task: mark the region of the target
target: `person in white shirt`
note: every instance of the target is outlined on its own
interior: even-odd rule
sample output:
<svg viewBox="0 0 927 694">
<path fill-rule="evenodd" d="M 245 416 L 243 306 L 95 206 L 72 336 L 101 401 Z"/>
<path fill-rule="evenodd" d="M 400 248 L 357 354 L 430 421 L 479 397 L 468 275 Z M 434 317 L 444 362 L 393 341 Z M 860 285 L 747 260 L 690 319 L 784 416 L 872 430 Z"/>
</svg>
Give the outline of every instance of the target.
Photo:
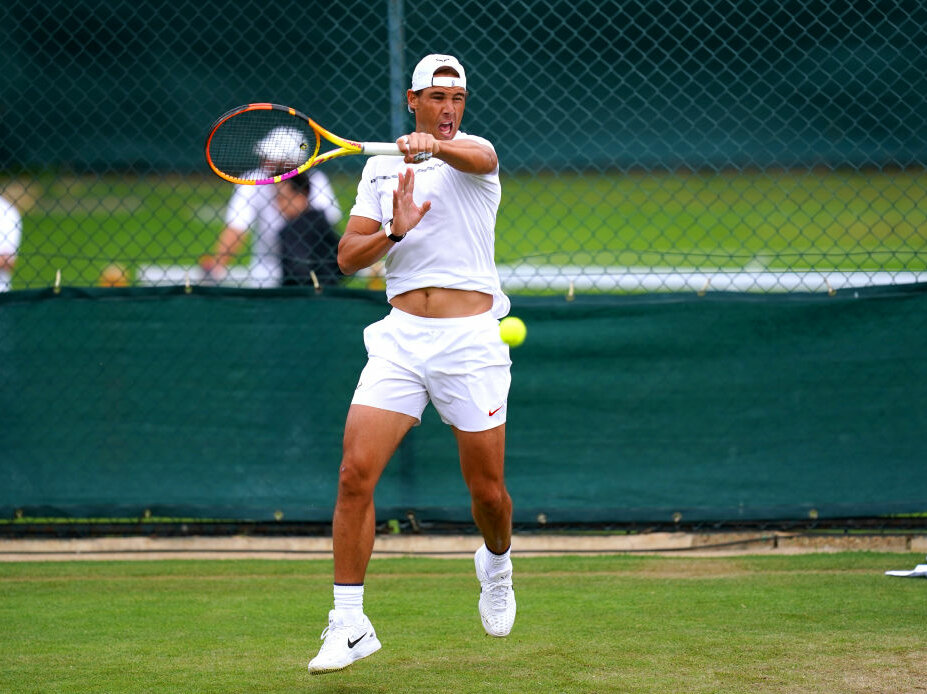
<svg viewBox="0 0 927 694">
<path fill-rule="evenodd" d="M 9 291 L 12 285 L 12 273 L 17 257 L 22 235 L 22 218 L 17 208 L 5 198 L 0 197 L 0 292 Z"/>
<path fill-rule="evenodd" d="M 364 581 L 375 533 L 374 489 L 381 473 L 406 433 L 420 422 L 424 408 L 430 400 L 457 440 L 461 469 L 471 497 L 471 510 L 484 541 L 475 554 L 475 568 L 481 587 L 478 608 L 486 633 L 506 637 L 513 625 L 516 611 L 510 558 L 512 503 L 503 479 L 506 409 L 510 380 L 509 348 L 500 339 L 498 321 L 510 310 L 494 262 L 495 222 L 501 195 L 497 154 L 489 140 L 459 131 L 468 93 L 465 70 L 456 57 L 432 54 L 422 59 L 414 70 L 406 101 L 415 118 L 415 131 L 396 140 L 406 157 L 373 157 L 368 160 L 359 183 L 357 197 L 339 247 L 338 264 L 346 275 L 370 266 L 385 256 L 386 296 L 393 310 L 363 332 L 369 360 L 362 372 L 346 420 L 337 499 L 333 518 L 334 604 L 318 655 L 308 663 L 312 674 L 337 671 L 377 651 L 382 646 L 363 610 Z"/>
<path fill-rule="evenodd" d="M 217 281 L 223 277 L 230 262 L 244 249 L 249 232 L 254 234 L 247 284 L 254 287 L 279 287 L 283 281 L 283 274 L 279 233 L 287 221 L 276 203 L 276 184 L 262 185 L 236 185 L 225 212 L 225 225 L 219 236 L 214 252 L 201 258 L 199 262 L 207 277 Z M 268 175 L 289 170 L 301 164 L 306 155 L 300 146 L 304 136 L 294 128 L 280 127 L 270 132 L 256 147 L 256 152 L 262 159 L 262 171 Z M 343 216 L 328 179 L 322 171 L 310 169 L 309 175 L 309 206 L 323 212 L 330 225 L 335 226 Z M 288 153 L 288 158 L 279 160 L 281 148 Z M 288 148 L 282 145 L 289 140 L 292 145 Z"/>
</svg>

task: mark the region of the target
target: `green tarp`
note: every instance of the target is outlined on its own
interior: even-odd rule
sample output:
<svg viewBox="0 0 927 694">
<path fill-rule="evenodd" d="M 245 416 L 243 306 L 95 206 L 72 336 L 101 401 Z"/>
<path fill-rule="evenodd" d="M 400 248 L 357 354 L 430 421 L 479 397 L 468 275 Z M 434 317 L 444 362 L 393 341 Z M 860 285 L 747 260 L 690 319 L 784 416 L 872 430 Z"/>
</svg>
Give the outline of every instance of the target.
<svg viewBox="0 0 927 694">
<path fill-rule="evenodd" d="M 543 512 L 549 522 L 597 522 L 827 518 L 927 511 L 924 435 L 927 431 L 927 285 L 818 294 L 756 295 L 732 294 L 515 298 L 512 312 L 528 324 L 528 340 L 513 353 L 513 385 L 509 402 L 507 476 L 518 522 L 532 522 Z M 0 516 L 138 517 L 142 515 L 253 520 L 328 521 L 333 507 L 344 417 L 364 359 L 362 328 L 389 310 L 382 293 L 331 289 L 321 296 L 299 290 L 260 291 L 193 288 L 188 294 L 183 288 L 25 291 L 0 296 Z M 378 516 L 460 521 L 469 520 L 469 500 L 460 475 L 453 436 L 430 407 L 390 464 L 377 490 Z"/>
</svg>

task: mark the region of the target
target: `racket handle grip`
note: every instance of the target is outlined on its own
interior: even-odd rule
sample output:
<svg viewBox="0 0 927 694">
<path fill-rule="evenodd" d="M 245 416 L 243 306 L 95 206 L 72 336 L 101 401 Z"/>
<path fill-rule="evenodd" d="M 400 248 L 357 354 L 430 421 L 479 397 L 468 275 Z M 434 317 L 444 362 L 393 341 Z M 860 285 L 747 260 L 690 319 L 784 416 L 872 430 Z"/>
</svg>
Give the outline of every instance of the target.
<svg viewBox="0 0 927 694">
<path fill-rule="evenodd" d="M 362 153 L 369 156 L 378 155 L 402 156 L 403 154 L 395 143 L 377 142 L 366 142 L 362 144 Z"/>
<path fill-rule="evenodd" d="M 404 154 L 395 143 L 375 142 L 367 142 L 361 143 L 362 149 L 362 154 L 370 156 L 377 155 L 400 156 L 404 156 Z M 431 157 L 431 153 L 427 152 L 421 152 L 416 157 L 416 162 L 425 161 Z"/>
</svg>

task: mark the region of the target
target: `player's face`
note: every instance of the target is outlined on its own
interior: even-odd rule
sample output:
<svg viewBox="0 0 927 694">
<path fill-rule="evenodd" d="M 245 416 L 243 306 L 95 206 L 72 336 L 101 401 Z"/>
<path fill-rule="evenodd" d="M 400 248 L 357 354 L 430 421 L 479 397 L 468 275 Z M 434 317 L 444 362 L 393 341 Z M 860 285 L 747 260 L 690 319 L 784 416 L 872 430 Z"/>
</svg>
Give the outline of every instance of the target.
<svg viewBox="0 0 927 694">
<path fill-rule="evenodd" d="M 411 105 L 416 114 L 416 131 L 430 133 L 438 140 L 449 140 L 453 139 L 459 128 L 466 104 L 466 90 L 460 87 L 429 87 L 417 94 L 410 92 Z"/>
</svg>

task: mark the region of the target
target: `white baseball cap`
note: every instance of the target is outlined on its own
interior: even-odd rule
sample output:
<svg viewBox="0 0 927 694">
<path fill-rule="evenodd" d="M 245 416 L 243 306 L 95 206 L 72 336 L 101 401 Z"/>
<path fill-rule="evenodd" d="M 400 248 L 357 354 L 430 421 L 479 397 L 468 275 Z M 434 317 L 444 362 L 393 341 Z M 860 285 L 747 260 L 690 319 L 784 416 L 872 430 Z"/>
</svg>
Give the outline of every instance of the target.
<svg viewBox="0 0 927 694">
<path fill-rule="evenodd" d="M 261 140 L 255 146 L 254 153 L 263 159 L 274 162 L 279 162 L 289 166 L 300 166 L 308 157 L 310 152 L 306 137 L 297 128 L 281 126 L 273 129 Z"/>
<path fill-rule="evenodd" d="M 416 92 L 432 86 L 445 87 L 461 87 L 466 89 L 466 73 L 461 63 L 453 56 L 441 54 L 429 54 L 420 60 L 414 69 L 412 77 L 411 90 Z M 459 76 L 443 75 L 435 77 L 434 72 L 443 67 L 449 67 L 456 71 Z M 413 109 L 407 105 L 408 112 L 413 113 Z"/>
<path fill-rule="evenodd" d="M 432 86 L 449 87 L 461 87 L 466 89 L 466 74 L 462 65 L 454 56 L 438 54 L 431 54 L 424 57 L 417 65 L 413 71 L 411 89 L 416 92 Z M 435 71 L 444 67 L 449 67 L 458 73 L 458 77 L 448 75 L 434 76 Z"/>
</svg>

